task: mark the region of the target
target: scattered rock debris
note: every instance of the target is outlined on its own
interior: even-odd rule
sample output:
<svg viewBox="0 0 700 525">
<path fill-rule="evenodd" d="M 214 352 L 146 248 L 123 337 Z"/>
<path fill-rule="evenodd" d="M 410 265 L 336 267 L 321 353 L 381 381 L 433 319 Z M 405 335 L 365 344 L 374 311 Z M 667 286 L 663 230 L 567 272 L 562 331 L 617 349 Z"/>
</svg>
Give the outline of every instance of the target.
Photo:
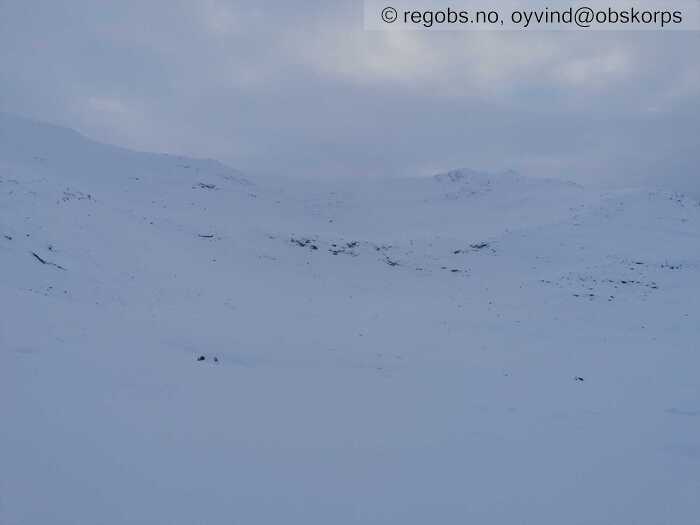
<svg viewBox="0 0 700 525">
<path fill-rule="evenodd" d="M 34 252 L 30 252 L 36 260 L 38 260 L 41 264 L 55 267 L 65 271 L 67 269 L 57 264 L 44 259 L 36 253 Z"/>
<path fill-rule="evenodd" d="M 481 251 L 490 248 L 490 253 L 495 253 L 495 250 L 492 248 L 490 243 L 485 241 L 470 244 L 468 249 L 459 249 L 452 251 L 453 255 L 465 254 L 470 252 L 477 251 Z"/>
<path fill-rule="evenodd" d="M 665 263 L 661 265 L 662 270 L 663 269 L 674 270 L 678 270 L 682 269 L 682 265 L 678 264 L 673 264 Z"/>
<path fill-rule="evenodd" d="M 658 289 L 658 286 L 656 282 L 651 282 L 647 283 L 635 280 L 624 279 L 618 280 L 609 279 L 602 281 L 614 285 L 615 289 L 617 284 L 628 285 L 634 285 L 646 287 L 652 289 Z"/>
<path fill-rule="evenodd" d="M 541 279 L 540 282 L 560 288 L 573 287 L 572 296 L 578 298 L 582 298 L 592 300 L 597 298 L 601 298 L 610 302 L 623 295 L 621 290 L 637 290 L 642 293 L 642 297 L 646 297 L 650 294 L 660 290 L 660 286 L 656 281 L 637 278 L 607 278 L 603 279 L 597 278 L 590 274 L 569 273 L 554 280 Z M 625 262 L 626 265 L 637 263 Z"/>
<path fill-rule="evenodd" d="M 93 201 L 93 197 L 90 193 L 86 193 L 68 188 L 68 189 L 64 190 L 59 203 L 62 202 L 66 203 L 75 200 L 86 200 Z"/>
<path fill-rule="evenodd" d="M 340 245 L 336 243 L 331 244 L 331 248 L 327 251 L 335 256 L 342 254 L 354 256 L 359 255 L 353 249 L 359 246 L 359 242 L 355 241 L 351 241 Z"/>
<path fill-rule="evenodd" d="M 316 242 L 311 239 L 307 239 L 291 237 L 291 242 L 296 245 L 303 248 L 308 248 L 312 250 L 318 250 L 318 246 L 313 242 Z"/>
<path fill-rule="evenodd" d="M 399 262 L 392 259 L 389 256 L 385 255 L 385 263 L 392 267 L 396 267 L 400 265 L 400 263 Z"/>
</svg>

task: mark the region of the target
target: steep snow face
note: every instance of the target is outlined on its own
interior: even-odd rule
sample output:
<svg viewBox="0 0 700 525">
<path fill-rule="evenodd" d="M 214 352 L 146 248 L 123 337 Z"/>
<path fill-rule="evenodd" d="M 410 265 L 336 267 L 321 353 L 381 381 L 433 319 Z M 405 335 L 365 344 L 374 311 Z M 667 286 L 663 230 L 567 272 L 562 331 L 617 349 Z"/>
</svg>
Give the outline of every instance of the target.
<svg viewBox="0 0 700 525">
<path fill-rule="evenodd" d="M 424 179 L 317 182 L 251 181 L 217 162 L 134 152 L 94 143 L 70 131 L 0 114 L 0 481 L 0 524 L 137 523 L 527 523 L 550 524 L 689 523 L 700 514 L 700 346 L 700 205 L 683 195 L 643 190 L 600 193 L 557 181 L 459 171 Z"/>
</svg>

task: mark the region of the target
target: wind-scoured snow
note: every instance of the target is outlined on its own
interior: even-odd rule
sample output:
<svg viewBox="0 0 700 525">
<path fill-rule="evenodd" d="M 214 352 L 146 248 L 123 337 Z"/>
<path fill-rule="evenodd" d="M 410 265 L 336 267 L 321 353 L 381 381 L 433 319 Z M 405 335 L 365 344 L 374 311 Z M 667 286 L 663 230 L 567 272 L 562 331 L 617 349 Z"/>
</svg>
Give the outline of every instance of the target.
<svg viewBox="0 0 700 525">
<path fill-rule="evenodd" d="M 700 514 L 700 202 L 683 195 L 648 188 L 603 192 L 556 180 L 458 170 L 422 179 L 297 180 L 248 178 L 218 162 L 136 152 L 95 143 L 71 131 L 0 113 L 0 523 L 11 525 L 66 524 L 476 523 L 481 524 L 691 524 Z"/>
</svg>

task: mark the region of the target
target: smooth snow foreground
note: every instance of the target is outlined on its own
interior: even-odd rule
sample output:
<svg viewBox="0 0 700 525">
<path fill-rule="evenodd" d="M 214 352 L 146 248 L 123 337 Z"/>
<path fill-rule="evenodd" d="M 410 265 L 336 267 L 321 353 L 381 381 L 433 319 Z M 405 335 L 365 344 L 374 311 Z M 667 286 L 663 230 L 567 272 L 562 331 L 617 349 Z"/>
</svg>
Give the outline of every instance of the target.
<svg viewBox="0 0 700 525">
<path fill-rule="evenodd" d="M 94 143 L 71 131 L 1 115 L 0 134 L 0 524 L 100 524 L 695 524 L 700 515 L 700 203 L 665 191 L 634 190 L 602 193 L 557 181 L 525 178 L 513 173 L 490 175 L 461 170 L 426 179 L 341 181 L 251 180 L 216 162 L 134 152 Z"/>
</svg>

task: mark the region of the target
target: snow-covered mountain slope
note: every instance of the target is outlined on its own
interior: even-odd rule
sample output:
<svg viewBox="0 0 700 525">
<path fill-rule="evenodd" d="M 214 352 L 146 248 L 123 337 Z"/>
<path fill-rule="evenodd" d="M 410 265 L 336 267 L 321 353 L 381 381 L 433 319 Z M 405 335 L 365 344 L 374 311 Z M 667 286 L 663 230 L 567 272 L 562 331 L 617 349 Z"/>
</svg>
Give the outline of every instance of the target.
<svg viewBox="0 0 700 525">
<path fill-rule="evenodd" d="M 0 114 L 0 524 L 436 523 L 641 524 L 692 523 L 700 513 L 700 204 L 681 195 L 645 190 L 601 193 L 559 181 L 530 179 L 511 173 L 490 175 L 461 170 L 426 179 L 334 181 L 252 181 L 216 162 L 134 152 L 94 143 L 70 131 Z"/>
</svg>

